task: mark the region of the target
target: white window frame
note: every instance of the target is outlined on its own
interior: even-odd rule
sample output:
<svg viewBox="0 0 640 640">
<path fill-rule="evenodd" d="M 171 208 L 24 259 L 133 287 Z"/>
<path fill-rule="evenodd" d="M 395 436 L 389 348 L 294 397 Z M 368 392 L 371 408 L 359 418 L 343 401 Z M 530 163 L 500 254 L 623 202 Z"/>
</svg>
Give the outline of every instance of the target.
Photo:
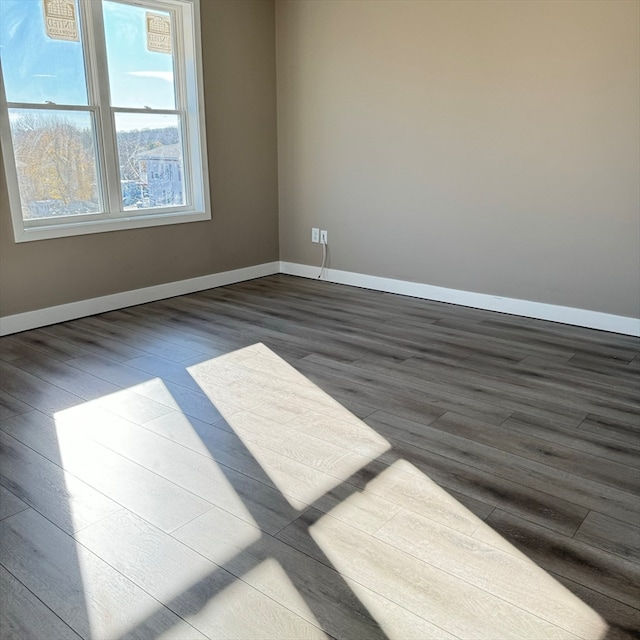
<svg viewBox="0 0 640 640">
<path fill-rule="evenodd" d="M 67 105 L 7 103 L 1 62 L 0 67 L 0 138 L 15 239 L 17 243 L 28 241 L 207 220 L 211 219 L 203 91 L 200 16 L 199 0 L 110 0 L 149 9 L 171 12 L 174 29 L 174 79 L 176 90 L 176 109 L 143 109 L 111 107 L 103 19 L 102 0 L 78 0 L 87 81 L 88 106 L 75 107 Z M 9 119 L 9 108 L 35 108 L 66 111 L 75 110 L 93 113 L 96 133 L 96 154 L 98 178 L 105 212 L 24 220 Z M 182 117 L 183 169 L 185 204 L 181 206 L 157 207 L 132 211 L 123 209 L 116 142 L 115 113 L 145 113 L 178 115 Z"/>
</svg>

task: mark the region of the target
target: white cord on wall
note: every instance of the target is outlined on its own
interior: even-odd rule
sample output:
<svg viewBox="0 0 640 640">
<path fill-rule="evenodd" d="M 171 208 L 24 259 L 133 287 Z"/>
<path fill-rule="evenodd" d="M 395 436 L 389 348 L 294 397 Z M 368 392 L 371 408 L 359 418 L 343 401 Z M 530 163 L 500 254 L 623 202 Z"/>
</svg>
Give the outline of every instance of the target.
<svg viewBox="0 0 640 640">
<path fill-rule="evenodd" d="M 327 243 L 323 241 L 322 245 L 323 253 L 323 257 L 320 272 L 317 279 L 321 279 L 325 270 L 326 261 L 327 257 Z"/>
</svg>

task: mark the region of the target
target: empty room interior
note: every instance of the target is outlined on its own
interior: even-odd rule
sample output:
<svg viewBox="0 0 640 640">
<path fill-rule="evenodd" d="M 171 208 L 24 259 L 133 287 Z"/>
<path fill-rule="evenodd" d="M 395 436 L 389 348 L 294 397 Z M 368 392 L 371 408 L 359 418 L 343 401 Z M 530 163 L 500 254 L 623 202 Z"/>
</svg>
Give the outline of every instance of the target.
<svg viewBox="0 0 640 640">
<path fill-rule="evenodd" d="M 0 0 L 0 442 L 0 637 L 4 640 L 238 639 L 433 640 L 629 640 L 640 637 L 640 1 L 631 0 Z"/>
</svg>

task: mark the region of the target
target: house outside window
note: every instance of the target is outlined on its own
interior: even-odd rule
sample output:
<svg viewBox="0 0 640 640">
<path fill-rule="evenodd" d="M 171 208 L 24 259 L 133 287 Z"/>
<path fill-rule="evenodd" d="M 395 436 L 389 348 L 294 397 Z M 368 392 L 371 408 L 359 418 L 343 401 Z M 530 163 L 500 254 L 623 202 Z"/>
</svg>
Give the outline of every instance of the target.
<svg viewBox="0 0 640 640">
<path fill-rule="evenodd" d="M 201 73 L 199 0 L 0 0 L 0 134 L 16 242 L 154 225 L 210 219 Z"/>
<path fill-rule="evenodd" d="M 139 164 L 140 186 L 147 193 L 147 199 L 142 201 L 139 206 L 147 206 L 151 207 L 177 205 L 183 202 L 183 189 L 181 168 L 183 164 L 182 157 L 182 148 L 179 143 L 167 145 L 163 145 L 137 154 Z"/>
</svg>

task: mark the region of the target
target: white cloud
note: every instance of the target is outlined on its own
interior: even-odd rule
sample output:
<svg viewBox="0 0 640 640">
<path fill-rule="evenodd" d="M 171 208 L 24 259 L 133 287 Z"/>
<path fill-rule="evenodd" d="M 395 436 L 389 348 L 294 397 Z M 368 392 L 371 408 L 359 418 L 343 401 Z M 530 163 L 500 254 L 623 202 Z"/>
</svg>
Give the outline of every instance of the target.
<svg viewBox="0 0 640 640">
<path fill-rule="evenodd" d="M 128 72 L 127 76 L 130 75 L 140 77 L 144 77 L 157 78 L 173 84 L 173 71 L 135 71 L 133 72 Z"/>
</svg>

